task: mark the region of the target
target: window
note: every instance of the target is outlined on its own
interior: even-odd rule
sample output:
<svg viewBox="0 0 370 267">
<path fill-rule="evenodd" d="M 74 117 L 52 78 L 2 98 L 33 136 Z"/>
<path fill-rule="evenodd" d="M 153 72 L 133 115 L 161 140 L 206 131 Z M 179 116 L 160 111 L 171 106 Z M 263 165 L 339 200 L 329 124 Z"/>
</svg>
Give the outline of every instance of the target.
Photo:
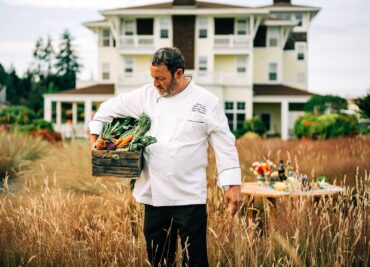
<svg viewBox="0 0 370 267">
<path fill-rule="evenodd" d="M 245 108 L 246 106 L 245 102 L 239 102 L 227 101 L 225 102 L 224 103 L 225 109 L 225 113 L 228 120 L 229 127 L 231 130 L 238 129 L 242 128 L 245 120 L 246 118 Z"/>
<path fill-rule="evenodd" d="M 167 39 L 169 36 L 169 24 L 170 26 L 169 18 L 165 17 L 164 17 L 160 19 L 160 38 L 165 39 Z"/>
<path fill-rule="evenodd" d="M 124 27 L 124 32 L 126 36 L 129 36 L 134 35 L 134 21 L 132 20 L 125 20 Z"/>
<path fill-rule="evenodd" d="M 237 73 L 246 73 L 246 70 L 247 60 L 246 56 L 237 56 Z"/>
<path fill-rule="evenodd" d="M 207 33 L 208 25 L 207 25 L 208 23 L 207 18 L 203 17 L 199 18 L 199 38 L 207 38 Z"/>
<path fill-rule="evenodd" d="M 124 73 L 129 76 L 130 75 L 133 73 L 133 57 L 131 56 L 126 56 L 124 60 Z"/>
<path fill-rule="evenodd" d="M 102 46 L 105 47 L 109 47 L 110 45 L 110 29 L 103 29 L 102 32 Z"/>
<path fill-rule="evenodd" d="M 237 119 L 236 120 L 236 125 L 237 129 L 239 129 L 243 128 L 243 126 L 245 119 L 245 113 L 239 113 L 237 114 L 236 115 Z"/>
<path fill-rule="evenodd" d="M 234 105 L 233 104 L 235 103 L 231 102 L 225 102 L 224 106 L 225 104 L 225 110 L 233 110 L 234 109 Z"/>
<path fill-rule="evenodd" d="M 102 63 L 102 80 L 109 80 L 110 78 L 110 64 L 108 63 Z"/>
<path fill-rule="evenodd" d="M 245 102 L 237 102 L 237 109 L 240 110 L 245 110 Z"/>
<path fill-rule="evenodd" d="M 136 33 L 138 35 L 153 35 L 154 25 L 153 21 L 155 21 L 151 18 L 147 18 L 143 19 L 137 19 L 136 22 L 136 28 L 137 26 Z"/>
<path fill-rule="evenodd" d="M 232 18 L 215 18 L 215 34 L 218 35 L 227 35 L 234 34 L 234 19 Z"/>
<path fill-rule="evenodd" d="M 271 114 L 269 113 L 254 113 L 253 116 L 258 116 L 266 128 L 267 131 L 270 131 L 271 129 Z"/>
<path fill-rule="evenodd" d="M 295 14 L 295 18 L 298 22 L 298 25 L 296 26 L 302 26 L 303 15 L 301 14 Z"/>
<path fill-rule="evenodd" d="M 279 29 L 276 27 L 269 27 L 268 30 L 268 35 L 267 33 L 268 38 L 268 42 L 267 42 L 269 47 L 278 47 L 279 43 Z"/>
<path fill-rule="evenodd" d="M 278 13 L 277 12 L 276 17 L 283 20 L 291 20 L 291 14 L 287 13 Z"/>
<path fill-rule="evenodd" d="M 305 82 L 305 74 L 302 72 L 298 72 L 297 75 L 297 81 L 302 83 Z"/>
<path fill-rule="evenodd" d="M 236 23 L 236 34 L 239 35 L 246 35 L 247 33 L 247 22 L 244 18 L 243 20 L 237 20 Z"/>
<path fill-rule="evenodd" d="M 234 129 L 233 122 L 233 120 L 234 114 L 230 113 L 227 113 L 225 114 L 228 120 L 229 129 L 232 130 Z"/>
<path fill-rule="evenodd" d="M 295 44 L 296 46 L 297 56 L 297 60 L 303 60 L 305 59 L 305 55 L 306 45 L 305 43 L 297 43 Z"/>
<path fill-rule="evenodd" d="M 207 70 L 207 57 L 203 56 L 200 56 L 198 60 L 198 70 L 202 72 L 206 72 Z"/>
<path fill-rule="evenodd" d="M 277 63 L 270 63 L 269 66 L 269 81 L 276 81 L 277 79 Z"/>
</svg>

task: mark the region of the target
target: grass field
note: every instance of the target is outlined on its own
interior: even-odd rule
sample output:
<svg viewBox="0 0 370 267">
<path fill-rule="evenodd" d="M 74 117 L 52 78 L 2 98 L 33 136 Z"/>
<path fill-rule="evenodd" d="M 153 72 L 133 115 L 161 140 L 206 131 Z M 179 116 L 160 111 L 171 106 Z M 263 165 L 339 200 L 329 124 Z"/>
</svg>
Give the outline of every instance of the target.
<svg viewBox="0 0 370 267">
<path fill-rule="evenodd" d="M 246 200 L 237 216 L 231 219 L 229 211 L 222 209 L 223 192 L 215 186 L 216 172 L 213 153 L 210 153 L 208 172 L 208 254 L 210 266 L 370 266 L 370 214 L 369 203 L 370 181 L 370 138 L 358 138 L 321 141 L 239 140 L 237 144 L 242 168 L 243 181 L 251 181 L 255 179 L 249 168 L 253 161 L 268 158 L 276 162 L 281 158 L 287 160 L 290 156 L 296 168 L 312 177 L 325 175 L 330 181 L 345 186 L 345 193 L 336 198 L 328 198 L 315 202 L 288 202 L 280 207 L 275 224 L 266 231 L 265 224 L 265 213 L 255 208 L 253 219 L 247 219 Z M 35 147 L 35 141 L 21 138 L 24 151 L 28 147 L 39 148 L 44 157 L 33 156 L 34 161 L 30 165 L 30 159 L 15 158 L 12 162 L 19 175 L 4 182 L 0 198 L 0 266 L 150 266 L 146 260 L 145 243 L 142 231 L 143 219 L 143 207 L 133 200 L 127 181 L 115 178 L 97 178 L 91 176 L 90 154 L 87 142 L 62 143 L 55 145 L 40 143 Z M 13 146 L 17 141 L 10 142 L 5 135 L 0 135 L 0 147 Z M 0 149 L 0 167 L 12 160 Z"/>
</svg>

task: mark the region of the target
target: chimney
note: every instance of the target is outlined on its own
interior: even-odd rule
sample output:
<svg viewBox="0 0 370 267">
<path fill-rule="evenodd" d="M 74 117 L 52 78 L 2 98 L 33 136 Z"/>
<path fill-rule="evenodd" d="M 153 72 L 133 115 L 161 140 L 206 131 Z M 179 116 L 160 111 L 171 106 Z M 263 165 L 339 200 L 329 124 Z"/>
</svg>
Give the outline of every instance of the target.
<svg viewBox="0 0 370 267">
<path fill-rule="evenodd" d="M 196 0 L 173 0 L 173 6 L 194 6 L 196 4 Z"/>
<path fill-rule="evenodd" d="M 291 0 L 273 0 L 274 5 L 275 4 L 280 3 L 284 3 L 291 4 Z"/>
</svg>

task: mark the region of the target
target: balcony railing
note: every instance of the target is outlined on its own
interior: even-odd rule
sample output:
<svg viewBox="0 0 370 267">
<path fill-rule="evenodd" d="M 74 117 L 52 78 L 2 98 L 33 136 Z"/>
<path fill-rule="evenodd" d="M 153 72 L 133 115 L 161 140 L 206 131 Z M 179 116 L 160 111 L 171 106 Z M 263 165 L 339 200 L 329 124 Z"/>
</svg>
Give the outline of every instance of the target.
<svg viewBox="0 0 370 267">
<path fill-rule="evenodd" d="M 150 35 L 137 35 L 133 36 L 121 36 L 120 39 L 120 47 L 125 49 L 138 48 L 149 49 L 154 47 L 154 36 Z"/>
<path fill-rule="evenodd" d="M 250 85 L 251 83 L 250 79 L 247 73 L 223 72 L 201 72 L 197 71 L 187 70 L 185 73 L 186 76 L 191 76 L 195 82 L 200 85 L 219 85 L 223 86 L 244 85 Z M 120 75 L 118 81 L 119 85 L 126 86 L 141 86 L 147 83 L 153 83 L 153 80 L 149 73 L 141 73 L 137 73 L 125 74 Z"/>
<path fill-rule="evenodd" d="M 215 35 L 214 38 L 214 48 L 227 49 L 235 48 L 244 49 L 251 49 L 251 38 L 248 36 L 228 35 Z"/>
<path fill-rule="evenodd" d="M 248 81 L 249 77 L 246 73 L 224 72 L 208 72 L 192 71 L 188 71 L 185 73 L 191 76 L 192 76 L 195 82 L 196 83 L 202 85 L 220 85 L 224 86 L 233 85 L 250 85 L 252 81 Z"/>
</svg>

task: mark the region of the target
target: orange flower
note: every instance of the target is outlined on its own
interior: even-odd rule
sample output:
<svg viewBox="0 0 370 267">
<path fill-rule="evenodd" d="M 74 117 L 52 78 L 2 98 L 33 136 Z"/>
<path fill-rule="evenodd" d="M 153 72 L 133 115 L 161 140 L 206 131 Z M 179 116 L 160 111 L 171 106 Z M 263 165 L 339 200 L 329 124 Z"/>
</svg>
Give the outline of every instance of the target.
<svg viewBox="0 0 370 267">
<path fill-rule="evenodd" d="M 307 120 L 306 119 L 303 123 L 304 126 L 311 126 L 311 122 Z"/>
</svg>

